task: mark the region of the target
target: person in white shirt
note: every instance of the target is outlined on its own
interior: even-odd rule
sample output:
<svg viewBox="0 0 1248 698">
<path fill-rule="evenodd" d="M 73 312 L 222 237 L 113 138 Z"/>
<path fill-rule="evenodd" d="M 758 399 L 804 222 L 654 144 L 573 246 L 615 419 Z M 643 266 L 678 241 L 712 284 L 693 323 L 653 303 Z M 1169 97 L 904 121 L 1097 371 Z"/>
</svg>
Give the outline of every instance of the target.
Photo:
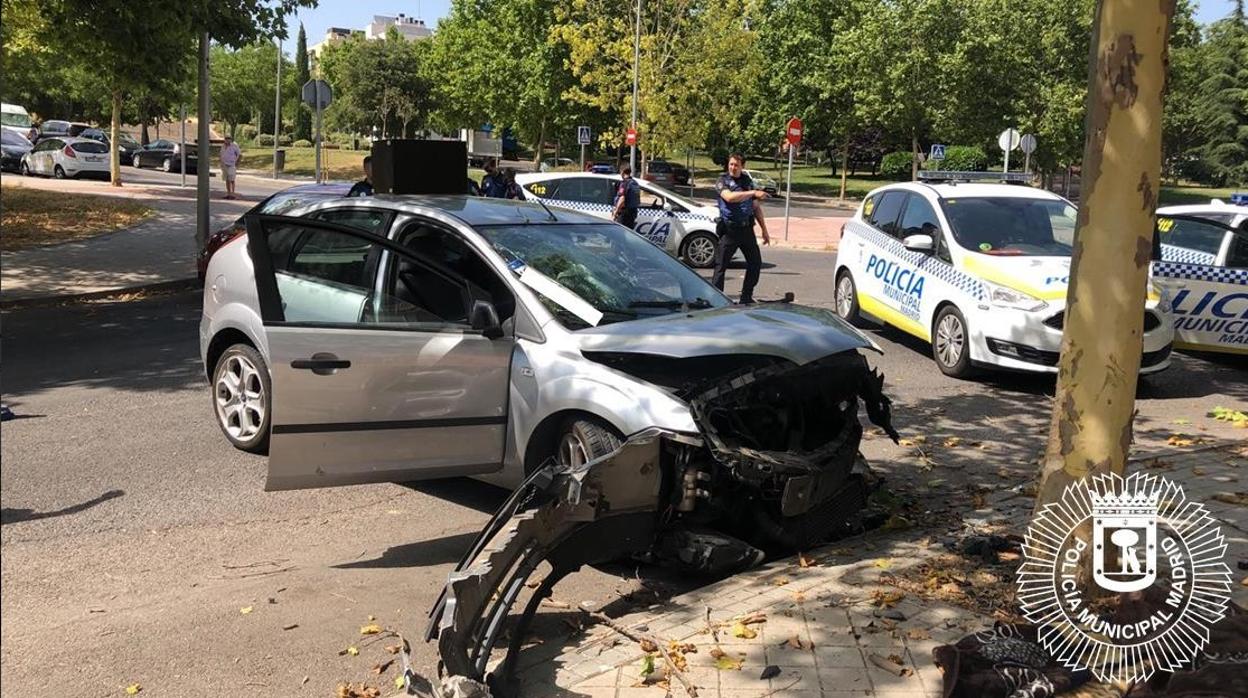
<svg viewBox="0 0 1248 698">
<path fill-rule="evenodd" d="M 235 199 L 235 182 L 238 162 L 241 157 L 241 150 L 231 137 L 227 135 L 224 140 L 224 144 L 220 152 L 220 159 L 222 174 L 227 190 L 226 199 Z"/>
</svg>

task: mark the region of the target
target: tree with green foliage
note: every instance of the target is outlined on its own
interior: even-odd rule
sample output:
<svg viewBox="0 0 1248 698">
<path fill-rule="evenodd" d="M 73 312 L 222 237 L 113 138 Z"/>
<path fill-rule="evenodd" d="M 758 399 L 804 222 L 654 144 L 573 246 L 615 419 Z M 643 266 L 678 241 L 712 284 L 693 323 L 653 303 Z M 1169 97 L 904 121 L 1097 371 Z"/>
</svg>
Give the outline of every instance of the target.
<svg viewBox="0 0 1248 698">
<path fill-rule="evenodd" d="M 318 61 L 321 74 L 335 90 L 335 100 L 325 115 L 330 129 L 368 133 L 375 125 L 383 138 L 409 137 L 412 127 L 424 127 L 430 105 L 429 90 L 421 64 L 422 47 L 404 38 L 392 27 L 382 40 L 368 40 L 358 35 L 326 46 Z"/>
<path fill-rule="evenodd" d="M 301 91 L 303 86 L 310 78 L 310 69 L 306 35 L 304 25 L 300 23 L 297 39 L 295 58 L 295 77 L 296 89 Z M 294 134 L 295 140 L 310 140 L 312 136 L 311 127 L 311 113 L 300 101 L 296 106 Z"/>
<path fill-rule="evenodd" d="M 260 41 L 235 50 L 230 50 L 223 46 L 214 46 L 211 53 L 211 88 L 214 99 L 214 114 L 216 118 L 226 123 L 231 136 L 235 136 L 238 124 L 243 123 L 262 125 L 261 116 L 267 112 L 271 119 L 274 96 L 274 81 L 276 77 L 277 46 L 269 41 Z"/>
<path fill-rule="evenodd" d="M 1212 24 L 1208 30 L 1208 38 L 1202 54 L 1205 75 L 1200 85 L 1194 111 L 1198 118 L 1204 143 L 1201 152 L 1210 182 L 1219 186 L 1230 184 L 1242 185 L 1248 183 L 1248 29 L 1243 0 L 1236 0 L 1231 15 Z"/>
</svg>

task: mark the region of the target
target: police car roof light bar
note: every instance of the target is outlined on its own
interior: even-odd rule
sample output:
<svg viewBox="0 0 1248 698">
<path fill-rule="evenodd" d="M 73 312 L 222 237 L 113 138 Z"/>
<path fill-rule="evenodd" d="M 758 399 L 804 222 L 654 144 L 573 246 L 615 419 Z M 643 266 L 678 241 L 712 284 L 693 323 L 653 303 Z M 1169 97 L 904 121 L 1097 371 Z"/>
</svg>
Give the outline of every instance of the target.
<svg viewBox="0 0 1248 698">
<path fill-rule="evenodd" d="M 1018 172 L 959 171 L 922 170 L 918 172 L 918 180 L 926 182 L 943 182 L 947 183 L 985 181 L 992 181 L 1011 184 L 1028 184 L 1032 178 L 1030 174 Z"/>
</svg>

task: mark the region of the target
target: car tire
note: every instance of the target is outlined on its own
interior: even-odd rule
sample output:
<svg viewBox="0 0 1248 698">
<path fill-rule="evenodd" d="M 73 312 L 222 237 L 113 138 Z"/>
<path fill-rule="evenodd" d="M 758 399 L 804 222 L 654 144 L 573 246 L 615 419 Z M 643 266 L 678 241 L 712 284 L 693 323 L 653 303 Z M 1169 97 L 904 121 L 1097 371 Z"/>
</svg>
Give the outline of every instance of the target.
<svg viewBox="0 0 1248 698">
<path fill-rule="evenodd" d="M 560 430 L 554 457 L 556 463 L 561 466 L 579 466 L 617 450 L 622 444 L 621 436 L 611 427 L 598 419 L 573 418 L 566 421 Z"/>
<path fill-rule="evenodd" d="M 20 165 L 20 171 L 23 176 L 34 176 L 27 162 L 23 161 Z"/>
<path fill-rule="evenodd" d="M 53 177 L 57 179 L 66 179 L 66 174 L 64 170 L 60 165 L 54 166 Z"/>
<path fill-rule="evenodd" d="M 859 304 L 857 299 L 856 286 L 851 273 L 848 269 L 844 269 L 837 275 L 834 293 L 834 302 L 836 314 L 852 326 L 862 327 L 865 323 L 861 315 Z"/>
<path fill-rule="evenodd" d="M 173 163 L 172 158 L 164 158 L 162 165 L 162 171 L 167 172 L 173 172 Z"/>
<path fill-rule="evenodd" d="M 715 235 L 705 232 L 696 232 L 689 235 L 682 243 L 681 258 L 684 263 L 693 268 L 704 269 L 713 268 L 719 239 Z"/>
<path fill-rule="evenodd" d="M 938 313 L 933 323 L 932 340 L 933 357 L 942 373 L 955 378 L 965 378 L 970 376 L 972 372 L 969 348 L 969 331 L 965 318 L 955 305 L 946 305 Z"/>
<path fill-rule="evenodd" d="M 213 407 L 219 428 L 234 447 L 251 453 L 266 454 L 268 450 L 272 409 L 271 377 L 265 360 L 254 347 L 241 343 L 230 346 L 219 358 L 213 371 L 212 384 Z"/>
</svg>

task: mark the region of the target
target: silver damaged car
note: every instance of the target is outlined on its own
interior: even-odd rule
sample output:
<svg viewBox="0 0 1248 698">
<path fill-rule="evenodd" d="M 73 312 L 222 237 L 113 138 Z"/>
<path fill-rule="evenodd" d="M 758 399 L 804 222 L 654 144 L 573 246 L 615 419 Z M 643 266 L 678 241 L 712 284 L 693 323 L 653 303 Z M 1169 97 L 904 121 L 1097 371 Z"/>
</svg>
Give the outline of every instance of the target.
<svg viewBox="0 0 1248 698">
<path fill-rule="evenodd" d="M 458 564 L 432 614 L 426 639 L 438 641 L 444 671 L 481 680 L 510 609 L 539 563 L 552 567 L 523 609 L 521 627 L 558 580 L 583 565 L 640 555 L 694 572 L 722 574 L 756 564 L 767 550 L 800 548 L 854 529 L 871 483 L 860 453 L 860 401 L 869 419 L 896 439 L 882 382 L 858 350 L 878 348 L 830 311 L 781 302 L 739 307 L 692 271 L 625 227 L 581 213 L 530 203 L 476 197 L 378 197 L 328 200 L 279 216 L 249 215 L 245 233 L 220 247 L 209 261 L 200 334 L 202 354 L 220 427 L 237 447 L 269 454 L 267 490 L 474 476 L 515 490 Z M 510 632 L 513 647 L 489 681 L 505 695 L 522 627 Z"/>
</svg>

